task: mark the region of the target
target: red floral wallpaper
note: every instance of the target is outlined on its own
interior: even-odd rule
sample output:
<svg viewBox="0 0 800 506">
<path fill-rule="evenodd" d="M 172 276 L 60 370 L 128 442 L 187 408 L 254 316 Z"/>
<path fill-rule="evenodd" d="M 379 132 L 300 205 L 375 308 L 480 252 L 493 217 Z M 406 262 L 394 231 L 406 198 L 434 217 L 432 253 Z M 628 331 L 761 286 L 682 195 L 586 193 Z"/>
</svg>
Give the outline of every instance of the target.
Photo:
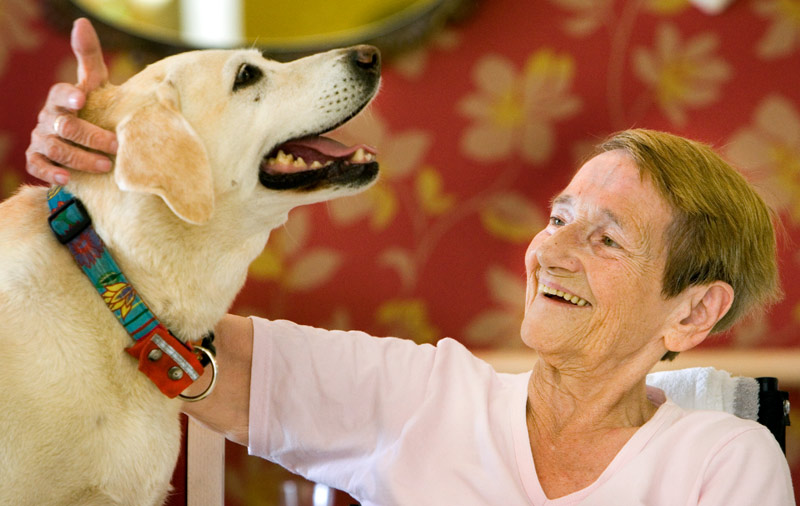
<svg viewBox="0 0 800 506">
<path fill-rule="evenodd" d="M 567 183 L 583 152 L 611 132 L 631 127 L 664 129 L 712 144 L 745 172 L 779 213 L 786 229 L 781 261 L 785 300 L 762 318 L 739 326 L 703 346 L 737 348 L 784 348 L 800 346 L 800 286 L 793 282 L 800 274 L 800 259 L 792 247 L 800 238 L 800 0 L 737 0 L 720 15 L 709 16 L 684 0 L 493 0 L 481 3 L 471 18 L 438 34 L 426 46 L 386 62 L 382 92 L 368 112 L 338 132 L 338 139 L 370 143 L 379 148 L 382 171 L 381 182 L 362 195 L 293 211 L 286 228 L 275 231 L 265 251 L 252 265 L 250 278 L 232 310 L 333 328 L 354 328 L 428 343 L 449 335 L 476 349 L 522 347 L 518 334 L 524 299 L 523 253 L 530 238 L 546 222 L 548 199 Z M 6 197 L 24 180 L 24 150 L 49 85 L 60 80 L 74 81 L 75 67 L 66 36 L 47 25 L 38 4 L 25 0 L 0 0 L 0 196 Z M 287 474 L 229 444 L 226 505 L 278 504 L 278 484 Z M 800 413 L 797 409 L 787 437 L 796 490 L 800 488 Z M 126 52 L 108 53 L 113 82 L 120 82 L 140 68 L 135 58 Z"/>
</svg>

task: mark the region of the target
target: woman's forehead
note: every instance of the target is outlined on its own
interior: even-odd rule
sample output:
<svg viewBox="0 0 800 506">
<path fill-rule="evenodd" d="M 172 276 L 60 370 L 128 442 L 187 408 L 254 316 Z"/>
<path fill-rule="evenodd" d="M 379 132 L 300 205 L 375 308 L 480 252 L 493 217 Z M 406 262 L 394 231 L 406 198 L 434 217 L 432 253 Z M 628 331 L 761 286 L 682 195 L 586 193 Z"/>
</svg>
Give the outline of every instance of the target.
<svg viewBox="0 0 800 506">
<path fill-rule="evenodd" d="M 553 199 L 553 206 L 562 205 L 579 209 L 589 209 L 597 211 L 611 220 L 623 224 L 629 220 L 651 222 L 661 222 L 665 225 L 671 221 L 672 213 L 669 205 L 649 179 L 643 176 L 632 158 L 622 151 L 609 151 L 601 154 L 591 159 L 579 169 L 567 187 Z"/>
</svg>

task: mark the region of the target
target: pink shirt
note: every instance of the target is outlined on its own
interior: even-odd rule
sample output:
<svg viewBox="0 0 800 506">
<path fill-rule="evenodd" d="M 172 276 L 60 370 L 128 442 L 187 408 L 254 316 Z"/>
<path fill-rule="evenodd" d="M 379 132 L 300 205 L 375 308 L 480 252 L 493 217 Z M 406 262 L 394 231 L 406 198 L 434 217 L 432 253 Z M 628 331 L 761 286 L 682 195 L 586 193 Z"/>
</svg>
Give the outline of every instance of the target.
<svg viewBox="0 0 800 506">
<path fill-rule="evenodd" d="M 761 425 L 718 411 L 685 411 L 667 399 L 652 418 L 639 429 L 594 483 L 565 497 L 549 500 L 540 487 L 530 449 L 525 413 L 529 374 L 499 374 L 453 339 L 443 339 L 435 347 L 392 338 L 376 338 L 360 332 L 327 331 L 287 322 L 253 318 L 255 335 L 250 404 L 249 451 L 313 480 L 348 492 L 365 506 L 420 505 L 519 505 L 674 506 L 678 505 L 779 506 L 795 504 L 787 462 L 771 434 Z"/>
</svg>

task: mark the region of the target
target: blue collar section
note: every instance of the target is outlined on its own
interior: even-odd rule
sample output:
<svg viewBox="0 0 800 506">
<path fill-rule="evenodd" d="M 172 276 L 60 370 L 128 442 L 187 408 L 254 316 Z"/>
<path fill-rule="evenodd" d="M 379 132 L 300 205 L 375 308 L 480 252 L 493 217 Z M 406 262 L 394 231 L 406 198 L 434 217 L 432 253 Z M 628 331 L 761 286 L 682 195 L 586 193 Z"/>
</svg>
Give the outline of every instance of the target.
<svg viewBox="0 0 800 506">
<path fill-rule="evenodd" d="M 203 373 L 203 365 L 196 354 L 201 350 L 213 364 L 211 352 L 200 346 L 195 348 L 189 343 L 183 343 L 172 335 L 166 327 L 161 324 L 124 275 L 110 254 L 107 248 L 92 226 L 90 216 L 81 202 L 61 186 L 51 187 L 48 193 L 48 203 L 51 213 L 48 219 L 51 228 L 59 242 L 65 245 L 111 311 L 133 340 L 133 345 L 125 350 L 139 361 L 139 370 L 148 376 L 164 394 L 171 398 L 177 396 Z M 209 348 L 214 334 L 209 334 L 204 341 Z M 188 400 L 198 400 L 203 397 L 189 398 L 181 397 Z M 213 386 L 213 382 L 203 395 L 207 394 Z"/>
<path fill-rule="evenodd" d="M 135 342 L 149 334 L 159 324 L 158 320 L 142 300 L 124 275 L 91 225 L 91 218 L 81 202 L 62 187 L 52 187 L 48 194 L 48 202 L 51 213 L 49 220 L 50 226 L 60 242 L 69 248 L 78 264 L 90 280 L 107 305 Z"/>
</svg>

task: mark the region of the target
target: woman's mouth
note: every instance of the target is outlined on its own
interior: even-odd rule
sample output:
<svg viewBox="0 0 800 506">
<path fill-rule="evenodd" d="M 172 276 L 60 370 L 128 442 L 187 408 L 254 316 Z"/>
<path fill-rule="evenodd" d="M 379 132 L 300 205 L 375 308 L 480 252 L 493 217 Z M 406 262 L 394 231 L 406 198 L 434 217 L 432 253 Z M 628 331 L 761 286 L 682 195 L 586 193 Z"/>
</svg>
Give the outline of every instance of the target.
<svg viewBox="0 0 800 506">
<path fill-rule="evenodd" d="M 560 299 L 571 304 L 582 307 L 588 305 L 590 305 L 588 301 L 576 295 L 553 288 L 547 286 L 541 283 L 538 283 L 538 292 L 551 299 Z"/>
</svg>

